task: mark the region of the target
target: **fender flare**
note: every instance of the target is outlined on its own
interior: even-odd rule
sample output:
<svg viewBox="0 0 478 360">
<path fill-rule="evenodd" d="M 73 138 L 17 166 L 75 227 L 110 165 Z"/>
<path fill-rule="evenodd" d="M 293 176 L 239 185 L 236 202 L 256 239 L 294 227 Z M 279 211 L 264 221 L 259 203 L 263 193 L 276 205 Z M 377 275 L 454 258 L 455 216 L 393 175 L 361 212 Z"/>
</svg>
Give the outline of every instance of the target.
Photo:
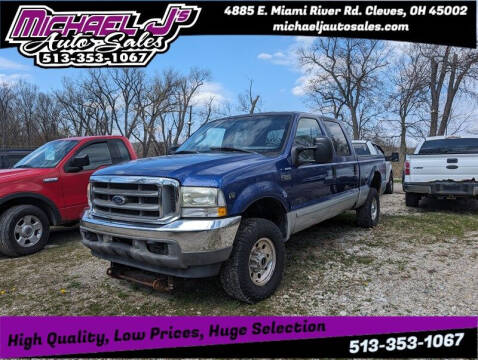
<svg viewBox="0 0 478 360">
<path fill-rule="evenodd" d="M 370 186 L 371 186 L 371 184 L 375 175 L 375 173 L 377 173 L 382 177 L 379 170 L 378 170 L 377 166 L 374 166 L 371 170 L 368 176 L 367 181 L 367 185 Z"/>
<path fill-rule="evenodd" d="M 37 193 L 22 192 L 20 193 L 16 193 L 5 196 L 0 199 L 0 208 L 9 201 L 14 200 L 25 198 L 31 198 L 39 201 L 43 203 L 47 206 L 48 210 L 47 216 L 49 217 L 50 221 L 52 221 L 52 225 L 61 224 L 62 220 L 60 212 L 54 202 L 48 198 L 42 195 Z"/>
<path fill-rule="evenodd" d="M 284 189 L 272 182 L 267 181 L 263 181 L 249 185 L 241 190 L 236 199 L 241 199 L 241 201 L 236 201 L 232 208 L 232 214 L 240 214 L 244 212 L 247 208 L 255 202 L 267 198 L 271 198 L 278 201 L 283 207 L 286 213 L 289 211 L 290 207 L 287 201 L 287 194 Z"/>
</svg>

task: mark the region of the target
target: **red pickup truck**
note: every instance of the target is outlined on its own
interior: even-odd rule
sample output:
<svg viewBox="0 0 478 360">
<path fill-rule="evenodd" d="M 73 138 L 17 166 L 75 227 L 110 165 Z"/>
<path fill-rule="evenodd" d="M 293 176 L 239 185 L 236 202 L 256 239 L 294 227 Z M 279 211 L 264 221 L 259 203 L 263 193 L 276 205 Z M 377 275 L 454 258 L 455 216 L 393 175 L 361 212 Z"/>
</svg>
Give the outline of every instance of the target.
<svg viewBox="0 0 478 360">
<path fill-rule="evenodd" d="M 11 257 L 32 254 L 42 249 L 48 241 L 50 225 L 56 225 L 74 223 L 80 219 L 84 210 L 88 207 L 87 190 L 90 175 L 99 168 L 114 164 L 136 159 L 136 153 L 127 138 L 119 136 L 91 136 L 87 137 L 75 137 L 50 141 L 31 153 L 15 164 L 13 168 L 0 170 L 0 253 Z"/>
</svg>

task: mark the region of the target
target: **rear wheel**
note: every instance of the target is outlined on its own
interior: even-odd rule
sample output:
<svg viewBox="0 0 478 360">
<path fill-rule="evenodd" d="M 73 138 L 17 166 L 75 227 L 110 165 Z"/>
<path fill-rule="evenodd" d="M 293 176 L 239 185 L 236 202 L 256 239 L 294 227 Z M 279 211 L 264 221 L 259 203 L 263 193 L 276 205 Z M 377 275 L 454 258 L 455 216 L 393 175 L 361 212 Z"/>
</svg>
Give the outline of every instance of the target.
<svg viewBox="0 0 478 360">
<path fill-rule="evenodd" d="M 405 193 L 405 200 L 406 206 L 411 207 L 418 207 L 419 205 L 420 198 L 421 198 L 419 194 L 413 193 L 407 193 L 409 192 Z"/>
<path fill-rule="evenodd" d="M 46 244 L 49 237 L 49 222 L 45 213 L 38 207 L 31 205 L 20 205 L 9 208 L 5 211 L 0 218 L 0 252 L 5 255 L 13 257 L 31 254 L 41 250 Z"/>
<path fill-rule="evenodd" d="M 369 228 L 376 226 L 378 223 L 380 215 L 380 201 L 378 193 L 375 188 L 370 188 L 368 196 L 366 201 L 361 207 L 357 209 L 356 213 L 357 219 L 357 223 L 360 227 Z"/>
<path fill-rule="evenodd" d="M 389 178 L 389 180 L 386 186 L 385 193 L 386 194 L 392 194 L 394 189 L 393 174 L 391 171 Z"/>
<path fill-rule="evenodd" d="M 243 219 L 236 237 L 231 256 L 223 265 L 220 276 L 221 283 L 225 291 L 231 296 L 239 300 L 249 303 L 253 303 L 266 298 L 273 294 L 279 285 L 282 279 L 284 269 L 285 257 L 285 247 L 281 231 L 275 224 L 268 220 L 257 218 Z"/>
</svg>

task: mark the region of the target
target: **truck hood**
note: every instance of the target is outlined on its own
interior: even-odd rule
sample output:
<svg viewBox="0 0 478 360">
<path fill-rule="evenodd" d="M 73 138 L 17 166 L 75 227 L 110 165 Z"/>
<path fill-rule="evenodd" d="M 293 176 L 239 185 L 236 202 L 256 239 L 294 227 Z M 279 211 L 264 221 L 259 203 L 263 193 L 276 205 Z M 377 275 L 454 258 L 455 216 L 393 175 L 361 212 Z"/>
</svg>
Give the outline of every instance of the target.
<svg viewBox="0 0 478 360">
<path fill-rule="evenodd" d="M 217 153 L 202 153 L 200 154 L 186 154 L 163 156 L 132 161 L 122 164 L 108 167 L 95 172 L 94 175 L 150 176 L 151 177 L 164 177 L 177 179 L 184 185 L 220 186 L 225 175 L 229 176 L 233 173 L 242 171 L 246 168 L 270 161 L 270 158 L 259 154 Z"/>
<path fill-rule="evenodd" d="M 46 170 L 52 170 L 50 169 L 28 168 L 15 168 L 11 169 L 0 169 L 0 184 L 10 183 L 23 180 L 27 178 L 33 177 L 38 175 Z"/>
</svg>

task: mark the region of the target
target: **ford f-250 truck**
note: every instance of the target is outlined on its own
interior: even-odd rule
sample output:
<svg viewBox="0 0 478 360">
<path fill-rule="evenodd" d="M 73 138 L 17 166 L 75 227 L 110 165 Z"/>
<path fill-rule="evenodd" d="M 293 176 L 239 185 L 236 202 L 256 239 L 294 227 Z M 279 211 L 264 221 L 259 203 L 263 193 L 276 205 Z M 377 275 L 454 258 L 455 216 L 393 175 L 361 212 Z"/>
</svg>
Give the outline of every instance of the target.
<svg viewBox="0 0 478 360">
<path fill-rule="evenodd" d="M 112 262 L 107 274 L 114 277 L 132 280 L 157 288 L 173 285 L 164 281 L 173 277 L 195 278 L 219 275 L 225 292 L 233 297 L 249 303 L 264 299 L 273 293 L 282 279 L 285 259 L 285 243 L 291 235 L 345 211 L 356 209 L 358 226 L 373 227 L 379 220 L 380 206 L 379 195 L 385 185 L 385 162 L 383 158 L 358 161 L 350 141 L 338 122 L 312 114 L 300 113 L 264 113 L 226 118 L 206 123 L 178 148 L 174 155 L 134 161 L 95 172 L 90 180 L 89 196 L 91 207 L 83 216 L 80 227 L 83 244 L 91 249 L 93 255 Z"/>
<path fill-rule="evenodd" d="M 422 197 L 445 198 L 478 198 L 478 136 L 454 137 L 436 136 L 438 137 L 428 137 L 417 146 L 413 155 L 408 155 L 404 164 L 404 177 L 403 188 L 405 192 L 406 206 L 417 207 Z"/>
<path fill-rule="evenodd" d="M 40 250 L 48 243 L 50 225 L 57 225 L 78 222 L 88 205 L 86 192 L 90 175 L 99 168 L 113 164 L 136 159 L 136 155 L 127 138 L 116 136 L 89 136 L 87 137 L 75 137 L 51 141 L 32 152 L 16 163 L 13 168 L 0 170 L 0 253 L 11 257 L 31 254 Z"/>
</svg>

